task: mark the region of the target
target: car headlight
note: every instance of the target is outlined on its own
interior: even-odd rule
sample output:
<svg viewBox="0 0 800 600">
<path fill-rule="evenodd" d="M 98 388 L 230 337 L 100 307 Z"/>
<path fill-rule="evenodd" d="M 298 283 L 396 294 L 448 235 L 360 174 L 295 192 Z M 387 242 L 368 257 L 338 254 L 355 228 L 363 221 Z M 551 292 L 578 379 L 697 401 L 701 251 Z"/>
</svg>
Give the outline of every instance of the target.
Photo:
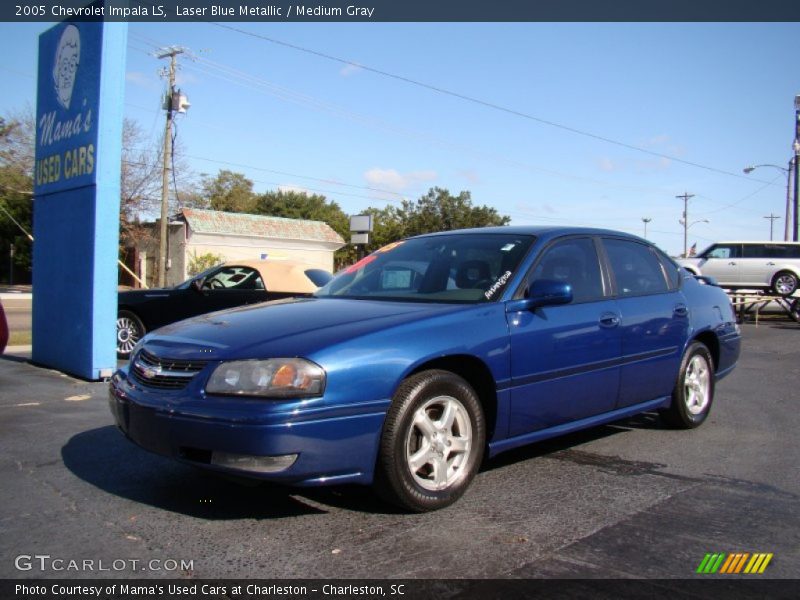
<svg viewBox="0 0 800 600">
<path fill-rule="evenodd" d="M 206 386 L 206 393 L 215 394 L 264 397 L 269 398 L 291 398 L 312 397 L 322 395 L 325 385 L 325 371 L 318 365 L 308 360 L 297 358 L 278 358 L 265 360 L 247 360 L 223 362 L 213 372 Z"/>
</svg>

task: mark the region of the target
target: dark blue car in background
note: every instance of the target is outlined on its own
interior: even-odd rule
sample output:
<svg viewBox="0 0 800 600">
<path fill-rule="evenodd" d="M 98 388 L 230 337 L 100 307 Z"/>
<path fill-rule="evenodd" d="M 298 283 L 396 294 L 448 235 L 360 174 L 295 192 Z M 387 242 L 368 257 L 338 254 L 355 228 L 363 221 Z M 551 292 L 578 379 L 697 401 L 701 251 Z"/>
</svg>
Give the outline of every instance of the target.
<svg viewBox="0 0 800 600">
<path fill-rule="evenodd" d="M 129 366 L 118 371 L 111 382 L 110 403 L 117 424 L 127 437 L 146 449 L 205 468 L 304 486 L 346 483 L 374 484 L 383 496 L 409 510 L 422 511 L 445 507 L 463 494 L 485 457 L 553 436 L 657 409 L 671 426 L 694 428 L 707 419 L 717 381 L 734 369 L 740 350 L 740 334 L 729 299 L 720 288 L 691 276 L 652 244 L 631 235 L 599 229 L 503 227 L 430 234 L 390 244 L 342 272 L 311 298 L 282 300 L 205 315 L 164 327 L 146 336 L 133 351 Z"/>
</svg>

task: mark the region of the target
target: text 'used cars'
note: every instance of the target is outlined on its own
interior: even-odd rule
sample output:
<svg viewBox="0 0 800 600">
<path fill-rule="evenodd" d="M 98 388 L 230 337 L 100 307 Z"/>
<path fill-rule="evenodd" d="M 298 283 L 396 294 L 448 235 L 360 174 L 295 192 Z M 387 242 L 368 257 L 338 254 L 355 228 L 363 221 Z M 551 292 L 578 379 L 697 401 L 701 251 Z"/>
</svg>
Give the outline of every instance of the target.
<svg viewBox="0 0 800 600">
<path fill-rule="evenodd" d="M 730 301 L 721 289 L 692 277 L 652 244 L 630 235 L 600 229 L 501 227 L 430 234 L 390 244 L 345 269 L 310 298 L 285 300 L 209 314 L 178 323 L 147 335 L 132 352 L 130 364 L 116 373 L 110 386 L 110 403 L 117 425 L 130 439 L 146 449 L 204 468 L 305 486 L 345 483 L 374 484 L 381 495 L 407 509 L 422 511 L 444 507 L 463 495 L 485 456 L 571 431 L 612 421 L 645 411 L 659 410 L 668 423 L 689 429 L 700 425 L 710 412 L 716 382 L 733 370 L 740 352 L 740 335 Z"/>
</svg>

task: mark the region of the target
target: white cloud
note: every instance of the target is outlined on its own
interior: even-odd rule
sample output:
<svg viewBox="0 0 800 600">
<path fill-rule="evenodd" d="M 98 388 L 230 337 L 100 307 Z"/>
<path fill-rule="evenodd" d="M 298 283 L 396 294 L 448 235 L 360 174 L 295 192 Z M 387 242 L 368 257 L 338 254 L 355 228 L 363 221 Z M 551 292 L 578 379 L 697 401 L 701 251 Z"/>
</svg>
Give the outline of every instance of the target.
<svg viewBox="0 0 800 600">
<path fill-rule="evenodd" d="M 612 172 L 617 168 L 613 160 L 607 157 L 601 157 L 597 162 L 600 169 L 605 172 Z"/>
<path fill-rule="evenodd" d="M 437 179 L 438 175 L 436 171 L 432 170 L 422 170 L 410 172 L 403 174 L 394 169 L 384 169 L 376 167 L 369 170 L 364 173 L 364 178 L 371 186 L 383 188 L 396 193 L 401 193 L 419 184 L 433 181 Z"/>
<path fill-rule="evenodd" d="M 472 169 L 464 169 L 459 171 L 458 170 L 458 174 L 470 183 L 476 185 L 481 183 L 481 179 L 476 170 Z"/>
<path fill-rule="evenodd" d="M 357 73 L 363 71 L 363 68 L 355 64 L 349 63 L 344 66 L 340 71 L 340 74 L 345 77 L 348 77 Z"/>
<path fill-rule="evenodd" d="M 291 184 L 278 185 L 278 190 L 281 192 L 295 192 L 301 194 L 310 195 L 314 195 L 308 189 L 303 187 Z"/>
<path fill-rule="evenodd" d="M 670 136 L 665 134 L 659 134 L 652 137 L 646 140 L 642 145 L 646 147 L 661 146 L 665 144 L 670 141 Z"/>
<path fill-rule="evenodd" d="M 199 83 L 202 80 L 193 74 L 182 71 L 179 71 L 176 75 L 176 85 L 180 86 L 182 85 Z"/>
<path fill-rule="evenodd" d="M 126 81 L 134 85 L 148 89 L 154 89 L 162 87 L 158 80 L 154 77 L 138 71 L 127 71 L 125 77 Z"/>
</svg>

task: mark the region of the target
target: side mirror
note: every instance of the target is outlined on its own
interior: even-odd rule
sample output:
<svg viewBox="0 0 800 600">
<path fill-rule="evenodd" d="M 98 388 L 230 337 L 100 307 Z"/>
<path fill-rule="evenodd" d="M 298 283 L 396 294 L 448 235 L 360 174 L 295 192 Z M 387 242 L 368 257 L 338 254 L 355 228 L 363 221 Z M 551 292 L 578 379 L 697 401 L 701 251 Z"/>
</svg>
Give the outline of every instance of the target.
<svg viewBox="0 0 800 600">
<path fill-rule="evenodd" d="M 526 310 L 530 311 L 540 307 L 561 305 L 570 303 L 573 299 L 572 290 L 569 284 L 560 281 L 543 279 L 534 281 L 529 287 L 526 293 L 526 298 L 509 302 L 507 306 L 507 312 L 516 312 Z"/>
<path fill-rule="evenodd" d="M 196 279 L 191 282 L 191 287 L 197 292 L 202 293 L 203 291 L 203 287 L 205 280 L 206 279 L 202 277 L 197 279 Z"/>
</svg>

